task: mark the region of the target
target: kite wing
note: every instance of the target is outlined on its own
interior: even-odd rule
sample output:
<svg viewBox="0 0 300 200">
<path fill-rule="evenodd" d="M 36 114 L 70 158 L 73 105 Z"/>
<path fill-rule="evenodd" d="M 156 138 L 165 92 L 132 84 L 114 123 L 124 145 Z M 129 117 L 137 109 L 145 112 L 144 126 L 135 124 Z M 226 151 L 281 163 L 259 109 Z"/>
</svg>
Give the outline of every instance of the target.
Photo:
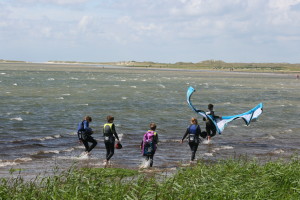
<svg viewBox="0 0 300 200">
<path fill-rule="evenodd" d="M 190 101 L 192 95 L 195 91 L 195 89 L 194 88 L 190 86 L 187 91 L 187 102 L 188 104 L 191 108 L 193 110 L 200 115 L 211 121 L 215 126 L 218 133 L 221 134 L 228 123 L 236 119 L 242 118 L 248 127 L 251 121 L 255 121 L 263 111 L 263 104 L 261 103 L 252 109 L 244 113 L 238 115 L 228 116 L 223 116 L 219 118 L 214 118 L 210 115 L 207 115 L 204 111 L 200 110 L 198 110 L 192 105 L 191 100 Z"/>
</svg>

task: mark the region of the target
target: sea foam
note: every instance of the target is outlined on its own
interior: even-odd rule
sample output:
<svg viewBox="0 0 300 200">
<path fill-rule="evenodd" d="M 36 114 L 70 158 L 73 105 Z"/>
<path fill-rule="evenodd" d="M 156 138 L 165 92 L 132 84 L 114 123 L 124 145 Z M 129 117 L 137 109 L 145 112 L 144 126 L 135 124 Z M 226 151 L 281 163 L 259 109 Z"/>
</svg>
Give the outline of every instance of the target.
<svg viewBox="0 0 300 200">
<path fill-rule="evenodd" d="M 14 118 L 10 118 L 10 120 L 21 121 L 22 121 L 24 120 L 20 117 L 16 117 Z"/>
</svg>

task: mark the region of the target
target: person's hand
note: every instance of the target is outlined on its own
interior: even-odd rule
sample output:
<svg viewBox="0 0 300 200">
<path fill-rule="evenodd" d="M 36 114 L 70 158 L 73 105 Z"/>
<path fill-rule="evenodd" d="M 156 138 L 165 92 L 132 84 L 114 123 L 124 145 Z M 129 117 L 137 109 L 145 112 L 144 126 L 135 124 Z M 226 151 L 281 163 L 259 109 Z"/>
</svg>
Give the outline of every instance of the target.
<svg viewBox="0 0 300 200">
<path fill-rule="evenodd" d="M 183 141 L 183 140 L 181 140 L 180 142 L 182 145 Z"/>
</svg>

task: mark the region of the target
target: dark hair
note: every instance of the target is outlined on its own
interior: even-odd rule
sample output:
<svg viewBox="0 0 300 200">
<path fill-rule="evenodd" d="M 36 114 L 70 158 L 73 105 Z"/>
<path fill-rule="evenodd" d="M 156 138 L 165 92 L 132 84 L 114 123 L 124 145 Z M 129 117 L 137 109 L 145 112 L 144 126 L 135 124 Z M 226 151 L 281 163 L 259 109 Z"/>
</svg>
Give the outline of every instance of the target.
<svg viewBox="0 0 300 200">
<path fill-rule="evenodd" d="M 114 121 L 114 117 L 109 115 L 108 117 L 107 115 L 107 122 L 112 123 Z"/>
<path fill-rule="evenodd" d="M 213 106 L 214 108 L 213 104 L 208 104 L 208 108 L 209 110 L 213 110 Z"/>
<path fill-rule="evenodd" d="M 89 122 L 92 122 L 92 117 L 88 116 L 85 116 L 84 119 L 85 120 Z"/>
<path fill-rule="evenodd" d="M 150 129 L 154 131 L 156 130 L 156 124 L 154 123 L 150 123 Z"/>
</svg>

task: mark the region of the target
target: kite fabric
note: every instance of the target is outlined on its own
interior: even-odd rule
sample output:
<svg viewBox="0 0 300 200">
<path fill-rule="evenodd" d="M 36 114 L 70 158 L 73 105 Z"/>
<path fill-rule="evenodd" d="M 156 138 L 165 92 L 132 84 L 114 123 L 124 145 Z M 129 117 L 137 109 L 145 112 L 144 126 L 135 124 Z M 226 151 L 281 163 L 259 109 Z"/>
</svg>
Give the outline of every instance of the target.
<svg viewBox="0 0 300 200">
<path fill-rule="evenodd" d="M 221 134 L 228 123 L 236 119 L 242 118 L 248 127 L 251 121 L 255 121 L 263 111 L 263 103 L 258 104 L 257 106 L 250 110 L 244 113 L 238 115 L 228 116 L 223 116 L 219 118 L 214 118 L 213 116 L 205 114 L 207 113 L 201 110 L 198 110 L 192 105 L 191 100 L 190 101 L 192 95 L 195 91 L 195 89 L 194 88 L 190 86 L 187 91 L 187 102 L 188 104 L 191 108 L 193 110 L 197 113 L 205 118 L 210 120 L 215 126 L 218 133 Z"/>
</svg>

